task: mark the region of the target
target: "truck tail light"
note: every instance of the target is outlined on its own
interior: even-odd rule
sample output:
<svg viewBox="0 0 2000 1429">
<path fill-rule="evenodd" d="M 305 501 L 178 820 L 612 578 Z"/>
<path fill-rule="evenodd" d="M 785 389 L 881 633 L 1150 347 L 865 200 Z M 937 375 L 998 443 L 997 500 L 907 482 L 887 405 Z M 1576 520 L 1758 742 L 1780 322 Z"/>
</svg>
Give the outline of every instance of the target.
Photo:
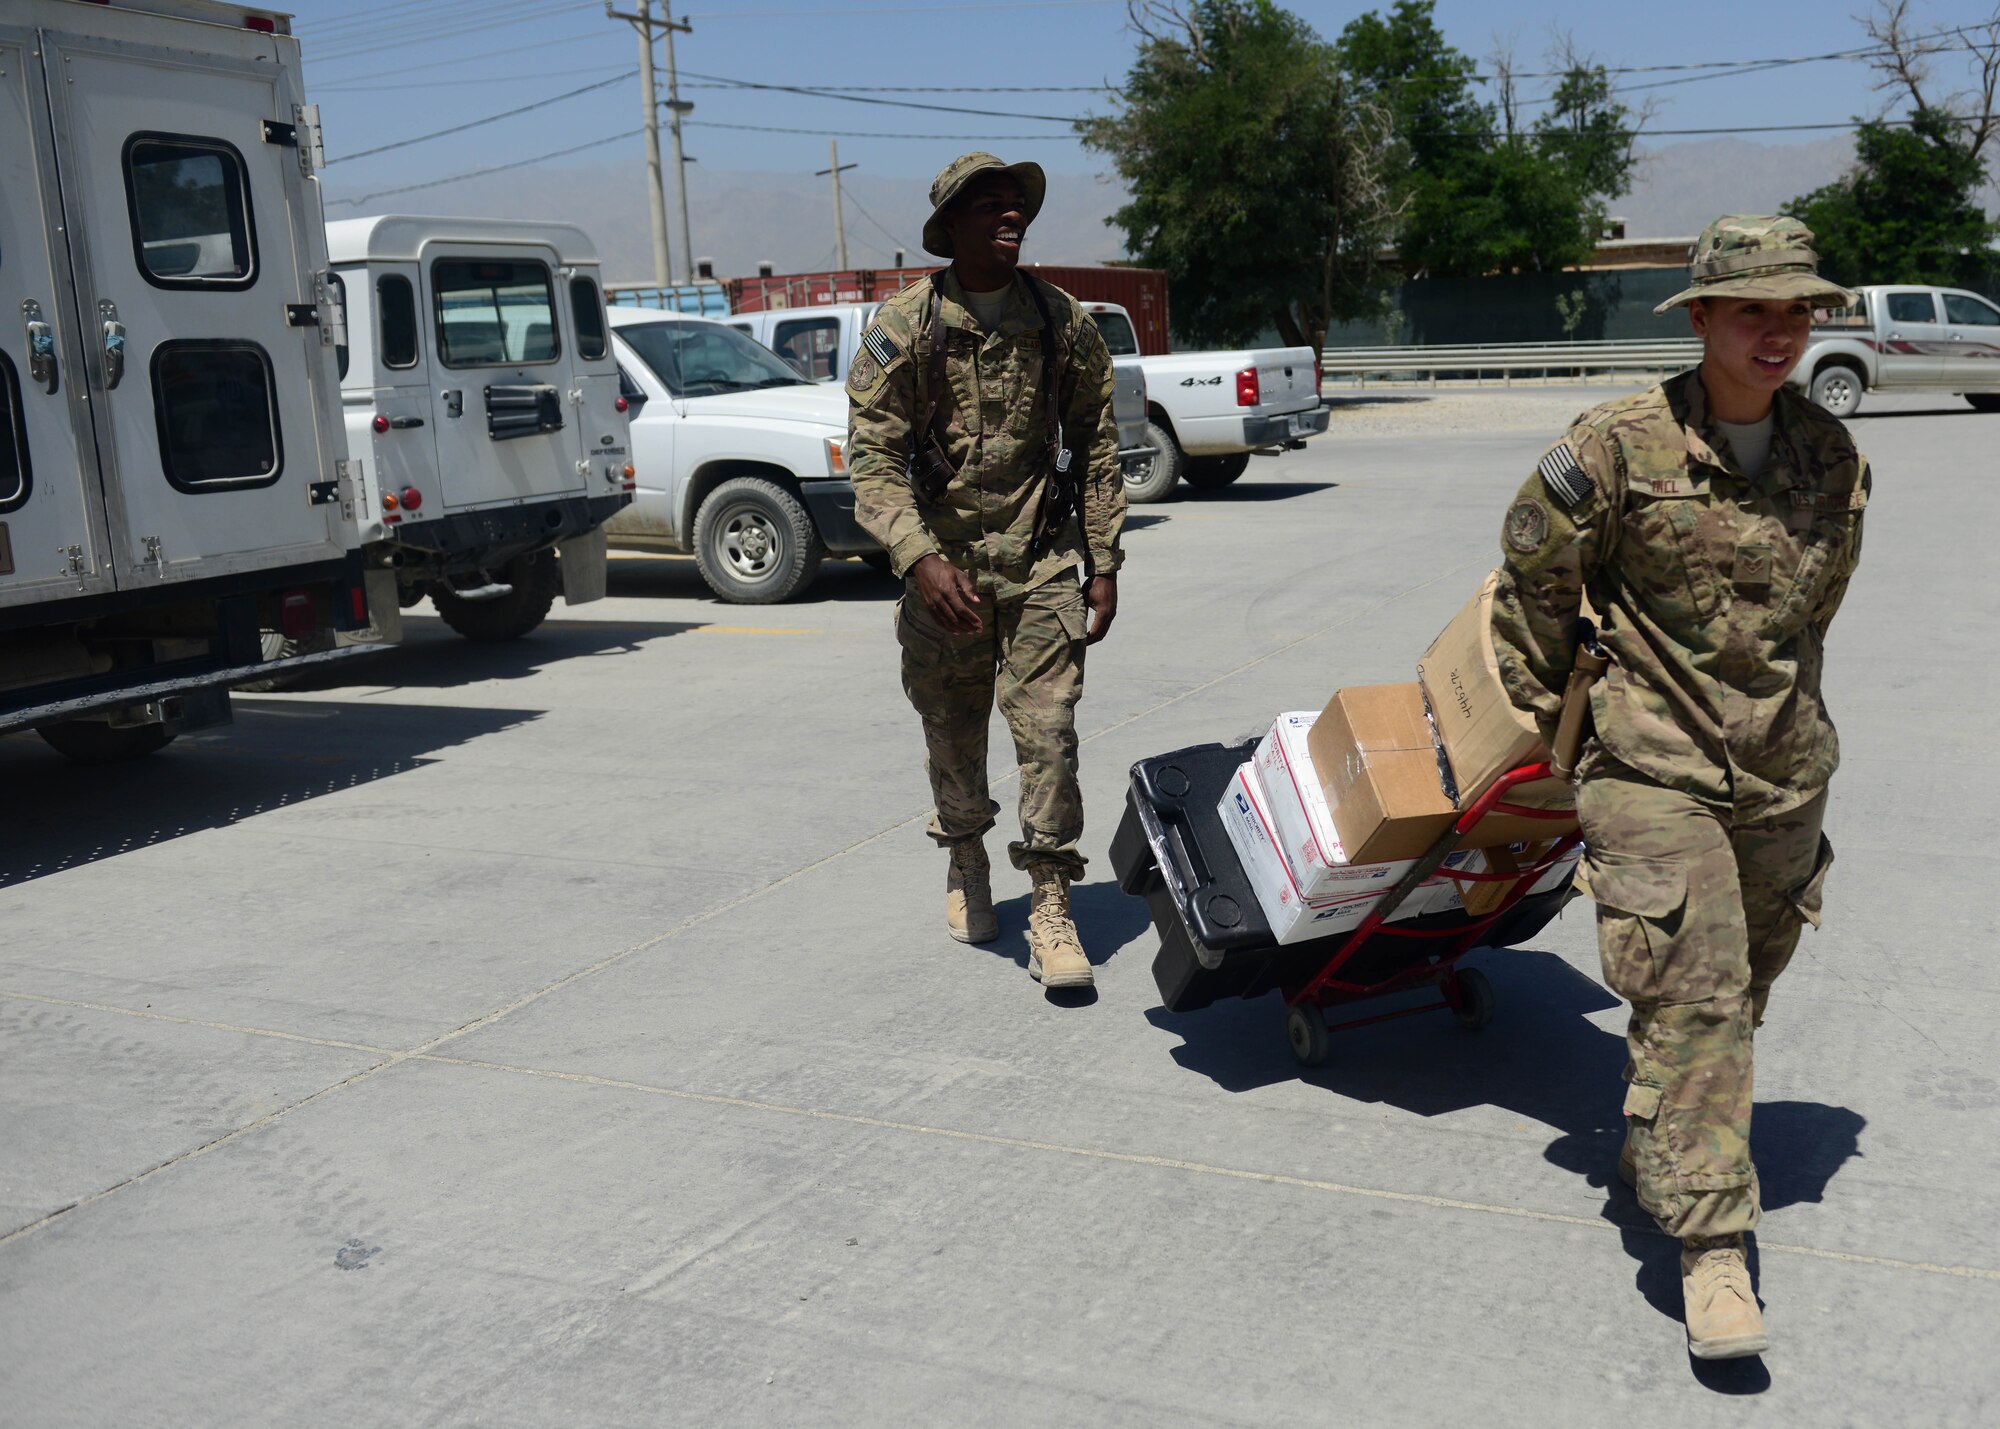
<svg viewBox="0 0 2000 1429">
<path fill-rule="evenodd" d="M 249 15 L 244 18 L 244 26 L 251 30 L 264 33 L 275 33 L 276 28 L 275 19 L 266 16 L 254 15 Z"/>
<path fill-rule="evenodd" d="M 1256 406 L 1260 400 L 1260 389 L 1258 375 L 1255 368 L 1245 368 L 1236 373 L 1236 403 L 1240 406 Z"/>
<path fill-rule="evenodd" d="M 283 635 L 289 640 L 302 642 L 310 639 L 315 633 L 317 623 L 312 595 L 309 591 L 295 590 L 286 592 L 281 599 L 280 628 Z"/>
<path fill-rule="evenodd" d="M 420 509 L 423 500 L 421 492 L 413 486 L 408 486 L 401 491 L 401 505 L 407 511 L 415 511 Z"/>
<path fill-rule="evenodd" d="M 386 491 L 382 494 L 381 501 L 384 512 L 393 512 L 398 510 L 401 504 L 397 495 L 393 492 Z"/>
<path fill-rule="evenodd" d="M 624 413 L 628 412 L 630 404 L 627 398 L 621 395 L 615 400 L 615 410 L 620 413 Z"/>
<path fill-rule="evenodd" d="M 386 433 L 390 428 L 390 422 L 386 416 L 377 414 L 373 419 L 371 425 L 374 432 L 378 434 Z"/>
</svg>

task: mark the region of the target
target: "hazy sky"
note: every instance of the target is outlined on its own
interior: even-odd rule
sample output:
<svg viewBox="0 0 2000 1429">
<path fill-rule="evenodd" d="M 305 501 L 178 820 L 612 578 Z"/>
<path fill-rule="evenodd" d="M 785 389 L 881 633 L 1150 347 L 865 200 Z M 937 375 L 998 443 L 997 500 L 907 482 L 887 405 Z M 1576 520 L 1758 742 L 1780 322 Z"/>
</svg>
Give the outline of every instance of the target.
<svg viewBox="0 0 2000 1429">
<path fill-rule="evenodd" d="M 854 97 L 1059 118 L 1106 108 L 1107 96 L 1080 90 L 1119 82 L 1135 51 L 1122 0 L 943 0 L 931 4 L 829 0 L 697 0 L 675 7 L 695 28 L 675 40 L 685 99 L 696 103 L 684 134 L 687 154 L 712 169 L 805 172 L 826 167 L 828 135 L 839 137 L 842 161 L 883 176 L 927 176 L 962 149 L 981 146 L 1077 173 L 1105 167 L 1050 119 L 947 113 L 716 84 L 717 79 L 852 90 Z M 328 154 L 342 190 L 367 194 L 582 147 L 569 163 L 631 162 L 639 179 L 637 137 L 596 144 L 641 124 L 636 40 L 630 25 L 606 18 L 602 0 L 295 0 L 295 29 L 305 48 L 309 96 L 323 106 Z M 1578 47 L 1613 67 L 1788 59 L 1860 48 L 1868 40 L 1847 6 L 1791 0 L 1680 0 L 1667 4 L 1607 0 L 1541 0 L 1517 7 L 1442 0 L 1436 12 L 1448 39 L 1483 63 L 1499 40 L 1512 39 L 1520 70 L 1540 70 L 1553 33 L 1568 31 Z M 1794 142 L 1832 131 L 1776 131 L 1774 125 L 1839 124 L 1882 107 L 1865 64 L 1846 58 L 1712 77 L 1666 70 L 1618 77 L 1658 107 L 1648 127 L 1671 144 L 1674 130 L 1719 129 L 1773 142 Z M 1992 15 L 1993 0 L 1918 0 L 1915 17 L 1926 32 Z M 609 86 L 463 132 L 371 155 L 366 151 L 541 101 L 608 79 Z M 1303 3 L 1290 7 L 1329 38 L 1366 5 Z M 1047 87 L 1048 93 L 912 93 L 912 86 L 964 88 Z M 451 194 L 447 186 L 417 190 L 398 207 L 434 208 Z M 1940 79 L 1962 74 L 1962 56 L 1939 55 Z M 1524 98 L 1547 95 L 1550 80 L 1523 79 Z"/>
</svg>

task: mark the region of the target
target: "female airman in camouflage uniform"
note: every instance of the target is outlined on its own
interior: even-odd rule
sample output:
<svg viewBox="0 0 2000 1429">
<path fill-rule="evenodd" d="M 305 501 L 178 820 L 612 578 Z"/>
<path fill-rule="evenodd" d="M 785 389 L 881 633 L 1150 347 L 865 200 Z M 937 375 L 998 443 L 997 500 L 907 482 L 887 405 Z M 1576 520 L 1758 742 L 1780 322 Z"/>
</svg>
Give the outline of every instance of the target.
<svg viewBox="0 0 2000 1429">
<path fill-rule="evenodd" d="M 1578 763 L 1578 807 L 1588 850 L 1582 877 L 1595 900 L 1605 980 L 1631 1004 L 1623 1175 L 1666 1232 L 1679 1238 L 1689 1347 L 1702 1359 L 1756 1354 L 1768 1345 L 1742 1248 L 1760 1213 L 1750 1146 L 1753 1031 L 1806 923 L 1816 925 L 1831 851 L 1820 830 L 1839 743 L 1820 696 L 1825 637 L 1858 561 L 1870 471 L 1841 423 L 1783 384 L 1806 347 L 1815 306 L 1846 306 L 1854 296 L 1817 276 L 1811 232 L 1791 218 L 1726 216 L 1705 229 L 1693 253 L 1691 285 L 1657 310 L 1686 304 L 1705 351 L 1698 369 L 1582 415 L 1519 491 L 1502 526 L 1504 565 L 1493 630 L 1509 694 L 1553 733 L 1585 599 L 1612 663 L 1590 698 L 1595 732 Z"/>
</svg>

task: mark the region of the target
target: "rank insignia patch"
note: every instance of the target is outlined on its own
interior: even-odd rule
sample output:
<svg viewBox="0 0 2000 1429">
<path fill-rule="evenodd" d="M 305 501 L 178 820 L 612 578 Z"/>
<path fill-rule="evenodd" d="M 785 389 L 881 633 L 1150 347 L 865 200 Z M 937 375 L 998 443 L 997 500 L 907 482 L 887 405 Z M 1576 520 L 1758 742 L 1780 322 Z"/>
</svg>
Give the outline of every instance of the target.
<svg viewBox="0 0 2000 1429">
<path fill-rule="evenodd" d="M 1512 506 L 1506 515 L 1504 537 L 1509 548 L 1520 554 L 1530 554 L 1538 550 L 1546 539 L 1549 531 L 1548 515 L 1540 503 L 1524 497 Z"/>
<path fill-rule="evenodd" d="M 901 355 L 901 349 L 877 326 L 871 328 L 863 335 L 862 345 L 878 365 L 884 368 L 891 367 Z"/>
<path fill-rule="evenodd" d="M 1596 486 L 1589 475 L 1578 463 L 1572 450 L 1567 443 L 1561 443 L 1547 453 L 1538 464 L 1538 470 L 1547 488 L 1565 508 L 1574 509 L 1592 494 Z"/>
</svg>

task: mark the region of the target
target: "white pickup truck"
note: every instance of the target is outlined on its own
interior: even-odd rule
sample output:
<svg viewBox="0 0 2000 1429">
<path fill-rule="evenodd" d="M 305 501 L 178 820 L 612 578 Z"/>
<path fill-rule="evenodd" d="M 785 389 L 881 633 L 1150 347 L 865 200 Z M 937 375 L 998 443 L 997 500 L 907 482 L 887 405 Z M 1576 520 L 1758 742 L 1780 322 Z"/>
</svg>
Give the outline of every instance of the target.
<svg viewBox="0 0 2000 1429">
<path fill-rule="evenodd" d="M 1115 304 L 1086 302 L 1081 305 L 1101 329 L 1112 357 L 1117 385 L 1115 409 L 1129 405 L 1134 391 L 1143 393 L 1145 419 L 1142 425 L 1121 411 L 1120 448 L 1129 501 L 1142 503 L 1166 500 L 1182 477 L 1201 489 L 1225 487 L 1243 474 L 1252 453 L 1275 454 L 1327 429 L 1329 415 L 1320 398 L 1316 361 L 1310 348 L 1242 350 L 1141 356 L 1127 310 Z M 878 303 L 767 311 L 731 317 L 727 323 L 763 342 L 803 374 L 824 382 L 843 376 Z"/>
<path fill-rule="evenodd" d="M 1181 478 L 1199 489 L 1227 487 L 1245 472 L 1250 454 L 1270 455 L 1302 447 L 1306 438 L 1326 431 L 1330 415 L 1322 402 L 1316 355 L 1307 347 L 1233 350 L 1141 356 L 1128 312 L 1116 304 L 1085 302 L 1084 309 L 1096 321 L 1115 360 L 1137 362 L 1146 375 L 1149 413 L 1148 443 L 1157 449 L 1150 462 L 1127 464 L 1127 499 L 1138 504 L 1166 500 Z"/>
<path fill-rule="evenodd" d="M 1859 408 L 1864 391 L 1938 391 L 1962 394 L 1977 411 L 2000 411 L 2000 308 L 1981 296 L 1962 290 L 1912 285 L 1876 285 L 1859 288 L 1855 306 L 1837 310 L 1817 325 L 1805 353 L 1789 380 L 1836 417 L 1850 416 Z"/>
<path fill-rule="evenodd" d="M 634 503 L 608 520 L 604 528 L 613 549 L 693 554 L 706 583 L 725 601 L 757 605 L 787 600 L 806 590 L 828 554 L 859 556 L 886 565 L 886 556 L 854 519 L 854 491 L 844 461 L 848 403 L 843 387 L 808 381 L 743 333 L 716 320 L 651 309 L 616 306 L 607 309 L 630 424 L 637 483 Z"/>
</svg>

